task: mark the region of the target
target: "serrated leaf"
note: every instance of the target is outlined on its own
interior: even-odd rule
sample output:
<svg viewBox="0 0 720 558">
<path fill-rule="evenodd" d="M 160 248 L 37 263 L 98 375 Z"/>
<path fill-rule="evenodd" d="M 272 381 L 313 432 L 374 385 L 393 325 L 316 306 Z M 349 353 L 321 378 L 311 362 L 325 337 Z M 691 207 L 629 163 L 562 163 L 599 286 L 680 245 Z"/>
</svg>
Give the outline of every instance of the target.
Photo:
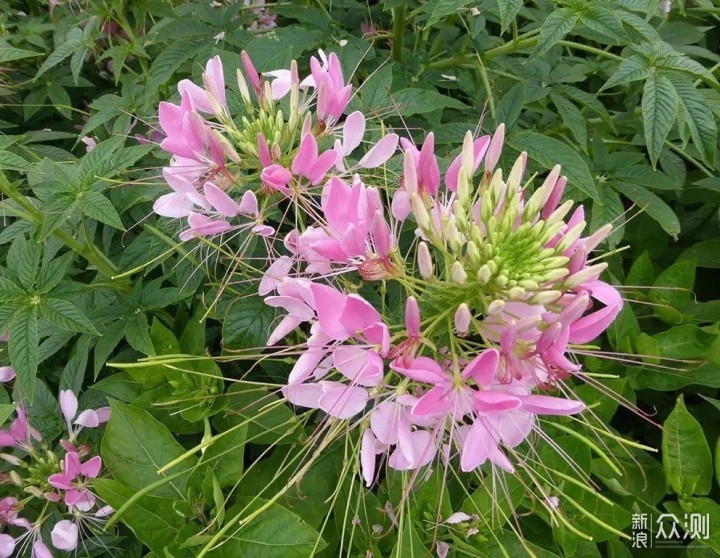
<svg viewBox="0 0 720 558">
<path fill-rule="evenodd" d="M 40 310 L 44 318 L 57 327 L 69 331 L 99 335 L 100 334 L 84 313 L 76 306 L 72 303 L 68 301 L 56 298 L 47 298 L 42 300 L 40 306 Z"/>
<path fill-rule="evenodd" d="M 570 187 L 578 189 L 597 201 L 600 201 L 593 178 L 586 163 L 578 153 L 562 141 L 529 131 L 523 131 L 512 135 L 507 139 L 508 144 L 519 151 L 526 151 L 529 157 L 548 169 L 557 164 L 562 165 L 562 173 L 567 176 Z"/>
<path fill-rule="evenodd" d="M 642 111 L 646 141 L 651 163 L 655 166 L 666 138 L 677 116 L 678 108 L 678 96 L 672 83 L 667 77 L 656 73 L 646 79 L 642 100 Z"/>
<path fill-rule="evenodd" d="M 717 145 L 717 126 L 711 103 L 693 85 L 690 80 L 671 76 L 670 79 L 674 87 L 681 105 L 686 124 L 689 129 L 693 142 L 705 161 L 714 168 Z"/>
<path fill-rule="evenodd" d="M 121 230 L 125 230 L 121 220 L 111 201 L 107 198 L 98 192 L 91 190 L 84 193 L 79 203 L 81 211 L 91 218 Z"/>
<path fill-rule="evenodd" d="M 570 101 L 561 95 L 555 93 L 551 93 L 551 98 L 556 107 L 564 125 L 566 126 L 583 149 L 587 149 L 587 128 L 586 121 L 579 109 Z"/>
<path fill-rule="evenodd" d="M 83 44 L 82 32 L 78 27 L 70 30 L 66 38 L 48 57 L 39 68 L 35 78 L 36 79 L 52 68 L 59 64 L 78 50 L 82 48 Z"/>
<path fill-rule="evenodd" d="M 600 91 L 623 84 L 645 79 L 650 75 L 652 71 L 645 58 L 639 55 L 633 55 L 622 61 L 616 71 L 601 88 Z"/>
<path fill-rule="evenodd" d="M 8 352 L 10 357 L 10 361 L 16 373 L 20 388 L 24 397 L 32 401 L 34 394 L 34 387 L 38 362 L 38 343 L 37 308 L 28 306 L 20 309 L 16 312 L 9 326 Z"/>
<path fill-rule="evenodd" d="M 690 58 L 684 55 L 679 53 L 672 54 L 662 58 L 658 61 L 658 67 L 689 73 L 690 74 L 705 81 L 717 84 L 717 81 L 711 72 L 701 64 Z"/>
<path fill-rule="evenodd" d="M 537 45 L 531 54 L 530 60 L 534 59 L 544 54 L 573 29 L 579 20 L 579 14 L 570 8 L 561 8 L 552 12 L 545 20 L 540 30 L 539 40 Z"/>
<path fill-rule="evenodd" d="M 197 52 L 208 40 L 204 37 L 199 38 L 191 38 L 180 41 L 171 42 L 155 59 L 151 65 L 146 87 L 146 91 L 151 92 L 156 95 L 161 86 L 169 82 L 174 72 L 179 69 L 181 65 L 194 57 Z"/>
<path fill-rule="evenodd" d="M 24 49 L 15 48 L 8 45 L 0 45 L 0 63 L 2 63 L 31 57 L 42 56 L 42 53 L 32 51 Z"/>
<path fill-rule="evenodd" d="M 41 268 L 37 278 L 37 291 L 42 294 L 49 292 L 53 289 L 64 279 L 68 269 L 75 256 L 75 252 L 68 252 L 43 265 Z"/>
<path fill-rule="evenodd" d="M 441 94 L 434 90 L 428 90 L 413 88 L 408 88 L 391 95 L 391 99 L 393 102 L 393 110 L 397 110 L 405 116 L 428 113 L 445 108 L 450 108 L 461 109 L 467 107 L 462 102 L 447 96 Z"/>
<path fill-rule="evenodd" d="M 638 185 L 626 183 L 622 183 L 619 187 L 616 186 L 619 192 L 635 203 L 639 210 L 644 211 L 651 217 L 660 224 L 663 229 L 675 239 L 679 235 L 681 230 L 679 220 L 671 208 L 660 198 L 643 187 Z"/>
<path fill-rule="evenodd" d="M 581 16 L 581 20 L 584 25 L 591 29 L 618 41 L 622 41 L 626 39 L 620 20 L 617 16 L 615 11 L 603 6 L 593 5 L 582 11 Z"/>
<path fill-rule="evenodd" d="M 129 318 L 125 324 L 124 333 L 127 341 L 134 349 L 149 356 L 155 356 L 155 351 L 150 334 L 149 324 L 146 315 L 141 313 L 135 313 Z"/>
<path fill-rule="evenodd" d="M 446 17 L 455 13 L 460 9 L 471 2 L 473 0 L 430 0 L 423 4 L 418 11 L 419 14 L 427 15 L 427 20 L 424 26 L 424 30 L 434 25 Z"/>
<path fill-rule="evenodd" d="M 113 165 L 114 158 L 117 157 L 126 138 L 118 136 L 101 142 L 97 145 L 81 159 L 78 169 L 77 180 L 81 189 L 85 189 L 95 182 L 98 177 L 102 177 Z"/>
<path fill-rule="evenodd" d="M 23 172 L 29 171 L 33 169 L 33 165 L 24 159 L 12 153 L 2 150 L 4 151 L 0 151 L 0 170 L 9 170 Z"/>
<path fill-rule="evenodd" d="M 76 207 L 77 203 L 76 199 L 71 197 L 66 194 L 60 194 L 43 205 L 42 209 L 44 217 L 39 236 L 39 240 L 44 240 L 66 221 L 69 219 Z"/>
<path fill-rule="evenodd" d="M 496 122 L 505 124 L 507 129 L 511 129 L 521 112 L 524 102 L 524 87 L 522 83 L 518 83 L 507 93 L 506 93 L 498 103 L 496 109 Z"/>
<path fill-rule="evenodd" d="M 517 15 L 517 14 L 522 6 L 522 0 L 497 0 L 498 8 L 500 16 L 501 28 L 501 32 L 505 32 Z"/>
<path fill-rule="evenodd" d="M 22 285 L 29 287 L 34 283 L 36 278 L 41 256 L 41 249 L 38 244 L 31 240 L 26 242 L 19 256 L 16 272 Z"/>
<path fill-rule="evenodd" d="M 26 292 L 20 288 L 16 283 L 5 277 L 0 276 L 0 301 L 8 301 L 22 296 Z"/>
</svg>

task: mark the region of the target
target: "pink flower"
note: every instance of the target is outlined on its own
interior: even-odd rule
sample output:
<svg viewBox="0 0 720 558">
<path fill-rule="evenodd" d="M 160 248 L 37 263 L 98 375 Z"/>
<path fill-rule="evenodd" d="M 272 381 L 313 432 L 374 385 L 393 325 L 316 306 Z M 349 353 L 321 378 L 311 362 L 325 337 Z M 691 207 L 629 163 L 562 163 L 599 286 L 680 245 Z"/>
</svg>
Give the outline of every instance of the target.
<svg viewBox="0 0 720 558">
<path fill-rule="evenodd" d="M 32 447 L 33 440 L 40 441 L 42 438 L 39 432 L 32 427 L 29 423 L 26 412 L 21 407 L 16 410 L 17 416 L 8 429 L 0 429 L 0 447 L 15 447 L 28 452 Z"/>
<path fill-rule="evenodd" d="M 0 534 L 0 558 L 10 558 L 13 554 L 15 549 L 16 543 L 15 538 L 7 534 L 2 533 L 4 534 Z"/>
<path fill-rule="evenodd" d="M 337 122 L 348 104 L 352 91 L 352 85 L 345 85 L 339 58 L 331 52 L 326 65 L 322 65 L 315 57 L 311 57 L 310 64 L 313 79 L 317 92 L 317 105 L 316 109 L 318 120 L 330 126 Z"/>
<path fill-rule="evenodd" d="M 51 534 L 51 539 L 54 547 L 60 550 L 69 551 L 74 550 L 77 546 L 79 534 L 78 526 L 70 520 L 61 520 L 54 525 Z"/>
<path fill-rule="evenodd" d="M 186 79 L 179 82 L 178 87 L 181 96 L 185 96 L 189 99 L 192 109 L 207 113 L 211 113 L 221 116 L 227 109 L 227 104 L 225 92 L 225 84 L 222 63 L 218 55 L 207 61 L 205 72 L 202 74 L 204 89 L 200 87 L 191 81 Z"/>
<path fill-rule="evenodd" d="M 8 382 L 13 380 L 16 376 L 14 369 L 10 366 L 2 366 L 0 369 L 0 382 Z"/>
<path fill-rule="evenodd" d="M 365 117 L 361 112 L 355 111 L 346 118 L 342 128 L 342 140 L 336 139 L 334 149 L 337 155 L 335 163 L 337 170 L 345 173 L 347 165 L 343 159 L 348 156 L 361 144 L 365 131 Z M 385 163 L 396 151 L 399 137 L 395 134 L 388 134 L 378 141 L 357 163 L 356 168 L 376 168 Z"/>
<path fill-rule="evenodd" d="M 292 179 L 292 172 L 280 165 L 276 164 L 272 164 L 264 168 L 261 172 L 261 179 L 264 185 L 273 190 L 275 190 L 289 194 L 290 192 L 288 185 Z"/>
<path fill-rule="evenodd" d="M 61 390 L 59 397 L 59 401 L 62 413 L 65 419 L 71 438 L 75 438 L 80 430 L 84 427 L 91 428 L 95 428 L 109 420 L 110 416 L 110 407 L 104 407 L 95 410 L 91 409 L 84 410 L 78 416 L 78 400 L 74 393 L 70 390 Z M 73 429 L 72 424 L 79 426 L 79 429 Z"/>
<path fill-rule="evenodd" d="M 32 549 L 32 554 L 31 558 L 53 558 L 52 552 L 48 548 L 42 541 L 41 539 L 37 538 L 33 544 Z"/>
<path fill-rule="evenodd" d="M 95 505 L 95 496 L 87 489 L 88 481 L 98 476 L 102 466 L 102 461 L 100 457 L 96 456 L 81 464 L 79 454 L 75 452 L 68 452 L 65 457 L 62 468 L 64 472 L 51 475 L 48 480 L 49 484 L 55 488 L 64 492 L 64 501 L 69 506 L 75 506 L 81 511 L 88 511 Z"/>
<path fill-rule="evenodd" d="M 317 143 L 315 137 L 310 133 L 306 133 L 302 139 L 299 151 L 293 160 L 291 167 L 292 172 L 297 175 L 304 177 L 314 186 L 320 183 L 335 162 L 337 155 L 334 150 L 328 150 L 319 155 Z"/>
</svg>

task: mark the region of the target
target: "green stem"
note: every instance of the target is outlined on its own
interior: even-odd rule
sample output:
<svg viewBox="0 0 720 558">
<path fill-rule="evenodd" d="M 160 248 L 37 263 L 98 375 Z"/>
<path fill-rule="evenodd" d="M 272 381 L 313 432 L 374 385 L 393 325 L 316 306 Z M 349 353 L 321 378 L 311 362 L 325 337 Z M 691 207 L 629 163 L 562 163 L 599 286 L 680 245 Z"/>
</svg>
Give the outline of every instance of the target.
<svg viewBox="0 0 720 558">
<path fill-rule="evenodd" d="M 621 61 L 624 59 L 622 57 L 601 49 L 580 43 L 565 40 L 561 40 L 556 44 L 563 46 L 576 50 L 579 50 L 594 54 L 598 56 L 609 58 L 617 61 Z"/>
<path fill-rule="evenodd" d="M 393 7 L 391 11 L 393 22 L 392 59 L 400 63 L 402 60 L 402 54 L 405 31 L 405 7 L 403 6 Z"/>
<path fill-rule="evenodd" d="M 477 69 L 480 75 L 481 80 L 484 88 L 486 90 L 488 106 L 492 119 L 495 120 L 495 105 L 491 86 L 486 69 L 483 63 L 482 58 L 478 55 L 477 65 Z"/>
</svg>

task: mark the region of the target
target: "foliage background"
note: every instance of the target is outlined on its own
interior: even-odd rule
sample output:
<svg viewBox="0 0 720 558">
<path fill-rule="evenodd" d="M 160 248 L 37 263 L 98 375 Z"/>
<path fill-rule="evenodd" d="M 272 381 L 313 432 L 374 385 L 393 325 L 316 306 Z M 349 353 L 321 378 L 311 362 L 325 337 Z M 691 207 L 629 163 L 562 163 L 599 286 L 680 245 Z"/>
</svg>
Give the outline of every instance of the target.
<svg viewBox="0 0 720 558">
<path fill-rule="evenodd" d="M 250 29 L 258 14 L 241 3 L 118 1 L 58 4 L 0 1 L 0 212 L 0 330 L 10 330 L 10 341 L 1 357 L 19 372 L 14 393 L 0 392 L 3 402 L 24 397 L 32 422 L 49 438 L 63 429 L 54 395 L 61 389 L 83 390 L 86 406 L 110 399 L 114 415 L 102 442 L 102 455 L 112 477 L 96 482 L 98 492 L 117 509 L 136 491 L 148 489 L 124 514 L 116 545 L 125 556 L 195 556 L 245 499 L 265 488 L 264 499 L 291 477 L 292 465 L 275 472 L 303 447 L 304 428 L 286 407 L 278 406 L 210 447 L 198 463 L 190 459 L 170 471 L 174 480 L 158 487 L 156 469 L 199 442 L 205 434 L 223 432 L 257 413 L 252 401 L 274 395 L 221 380 L 243 377 L 253 365 L 236 351 L 262 346 L 275 314 L 239 282 L 227 282 L 224 271 L 228 259 L 176 241 L 177 224 L 151 214 L 151 201 L 164 191 L 155 111 L 160 100 L 175 99 L 178 79 L 199 76 L 206 60 L 216 53 L 233 72 L 244 48 L 262 71 L 286 67 L 293 58 L 305 59 L 319 48 L 336 52 L 359 91 L 350 105 L 418 138 L 432 129 L 446 165 L 455 154 L 448 151 L 467 128 L 491 131 L 501 121 L 509 127 L 507 160 L 527 150 L 535 173 L 561 163 L 576 200 L 584 200 L 592 228 L 612 220 L 610 271 L 629 301 L 603 345 L 615 358 L 588 358 L 588 370 L 617 376 L 603 383 L 648 414 L 647 421 L 588 389 L 584 395 L 617 432 L 662 451 L 616 456 L 626 466 L 620 476 L 570 435 L 558 440 L 593 476 L 614 504 L 591 509 L 592 516 L 627 534 L 632 513 L 711 513 L 711 539 L 690 544 L 681 554 L 700 557 L 720 552 L 720 444 L 720 344 L 717 278 L 720 256 L 717 122 L 720 110 L 718 7 L 709 0 L 673 1 L 667 14 L 658 1 L 387 0 L 279 3 L 268 7 L 277 17 L 275 30 Z M 368 524 L 355 530 L 343 521 L 347 511 L 326 501 L 348 490 L 342 451 L 330 452 L 291 490 L 210 556 L 337 556 L 339 551 L 360 556 L 370 548 L 380 555 L 426 555 L 430 541 L 423 514 L 426 505 L 460 509 L 465 494 L 456 493 L 449 502 L 435 502 L 434 480 L 417 494 L 416 513 L 399 534 L 392 529 L 382 505 L 396 497 L 390 478 L 376 493 L 362 493 Z M 542 513 L 530 514 L 531 501 L 514 498 L 523 531 L 537 556 L 623 556 L 644 554 L 579 512 L 570 517 L 594 539 L 588 542 L 561 528 L 549 528 Z M 497 556 L 519 552 L 511 533 L 495 524 L 500 543 L 458 535 L 457 555 Z M 198 354 L 186 367 L 205 376 L 161 366 L 117 366 L 148 355 Z M 271 384 L 281 382 L 288 363 L 261 361 L 247 377 Z M 87 153 L 82 137 L 93 137 L 99 145 Z M 654 550 L 653 556 L 678 556 L 677 550 Z"/>
</svg>

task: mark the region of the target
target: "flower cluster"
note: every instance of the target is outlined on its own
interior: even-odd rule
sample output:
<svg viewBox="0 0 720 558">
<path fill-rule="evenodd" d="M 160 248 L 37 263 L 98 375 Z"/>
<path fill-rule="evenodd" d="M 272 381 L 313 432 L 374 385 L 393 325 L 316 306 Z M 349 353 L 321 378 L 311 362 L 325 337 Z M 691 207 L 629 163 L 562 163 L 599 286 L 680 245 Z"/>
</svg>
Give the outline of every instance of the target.
<svg viewBox="0 0 720 558">
<path fill-rule="evenodd" d="M 4 484 L 16 489 L 20 498 L 9 496 L 0 500 L 0 558 L 29 553 L 34 558 L 52 558 L 53 554 L 41 535 L 44 525 L 49 522 L 53 525 L 50 535 L 52 548 L 65 551 L 74 551 L 79 545 L 81 534 L 96 531 L 113 509 L 101 504 L 91 490 L 89 483 L 101 473 L 103 460 L 98 456 L 91 456 L 93 449 L 77 440 L 83 428 L 94 428 L 109 420 L 109 408 L 88 409 L 78 413 L 78 399 L 71 390 L 63 390 L 60 394 L 60 407 L 67 426 L 67 436 L 60 440 L 60 450 L 65 454 L 61 459 L 57 450 L 51 449 L 38 431 L 30 425 L 27 414 L 21 406 L 16 409 L 17 416 L 8 428 L 0 429 L 0 447 L 5 449 L 0 458 L 11 467 L 9 471 L 0 473 Z"/>
<path fill-rule="evenodd" d="M 166 135 L 161 146 L 173 156 L 163 175 L 173 190 L 155 203 L 158 214 L 189 219 L 180 239 L 221 234 L 244 227 L 265 238 L 282 235 L 283 247 L 268 249 L 268 265 L 259 281 L 259 294 L 282 314 L 269 336 L 268 347 L 286 341 L 300 352 L 282 393 L 296 407 L 321 410 L 324 415 L 360 428 L 360 470 L 369 487 L 378 475 L 379 462 L 397 470 L 418 472 L 438 459 L 447 465 L 458 461 L 462 472 L 488 465 L 512 473 L 526 464 L 522 447 L 542 425 L 539 417 L 576 415 L 586 408 L 573 392 L 573 379 L 584 376 L 575 352 L 604 332 L 623 306 L 618 290 L 599 278 L 607 266 L 591 255 L 611 231 L 609 224 L 588 235 L 583 207 L 562 200 L 567 180 L 556 166 L 537 189 L 523 181 L 528 157 L 522 152 L 506 174 L 500 166 L 506 128 L 501 123 L 491 136 L 465 136 L 459 153 L 442 172 L 432 132 L 420 144 L 381 129 L 366 140 L 366 118 L 360 111 L 345 115 L 352 93 L 337 56 L 321 54 L 310 59 L 310 74 L 301 79 L 297 65 L 260 74 L 243 52 L 244 72 L 237 70 L 240 103 L 228 103 L 220 58 L 208 62 L 201 87 L 189 81 L 179 82 L 180 105 L 160 104 L 160 123 Z M 265 217 L 273 207 L 281 207 L 286 217 L 266 224 Z M 230 113 L 239 104 L 242 114 Z"/>
</svg>

